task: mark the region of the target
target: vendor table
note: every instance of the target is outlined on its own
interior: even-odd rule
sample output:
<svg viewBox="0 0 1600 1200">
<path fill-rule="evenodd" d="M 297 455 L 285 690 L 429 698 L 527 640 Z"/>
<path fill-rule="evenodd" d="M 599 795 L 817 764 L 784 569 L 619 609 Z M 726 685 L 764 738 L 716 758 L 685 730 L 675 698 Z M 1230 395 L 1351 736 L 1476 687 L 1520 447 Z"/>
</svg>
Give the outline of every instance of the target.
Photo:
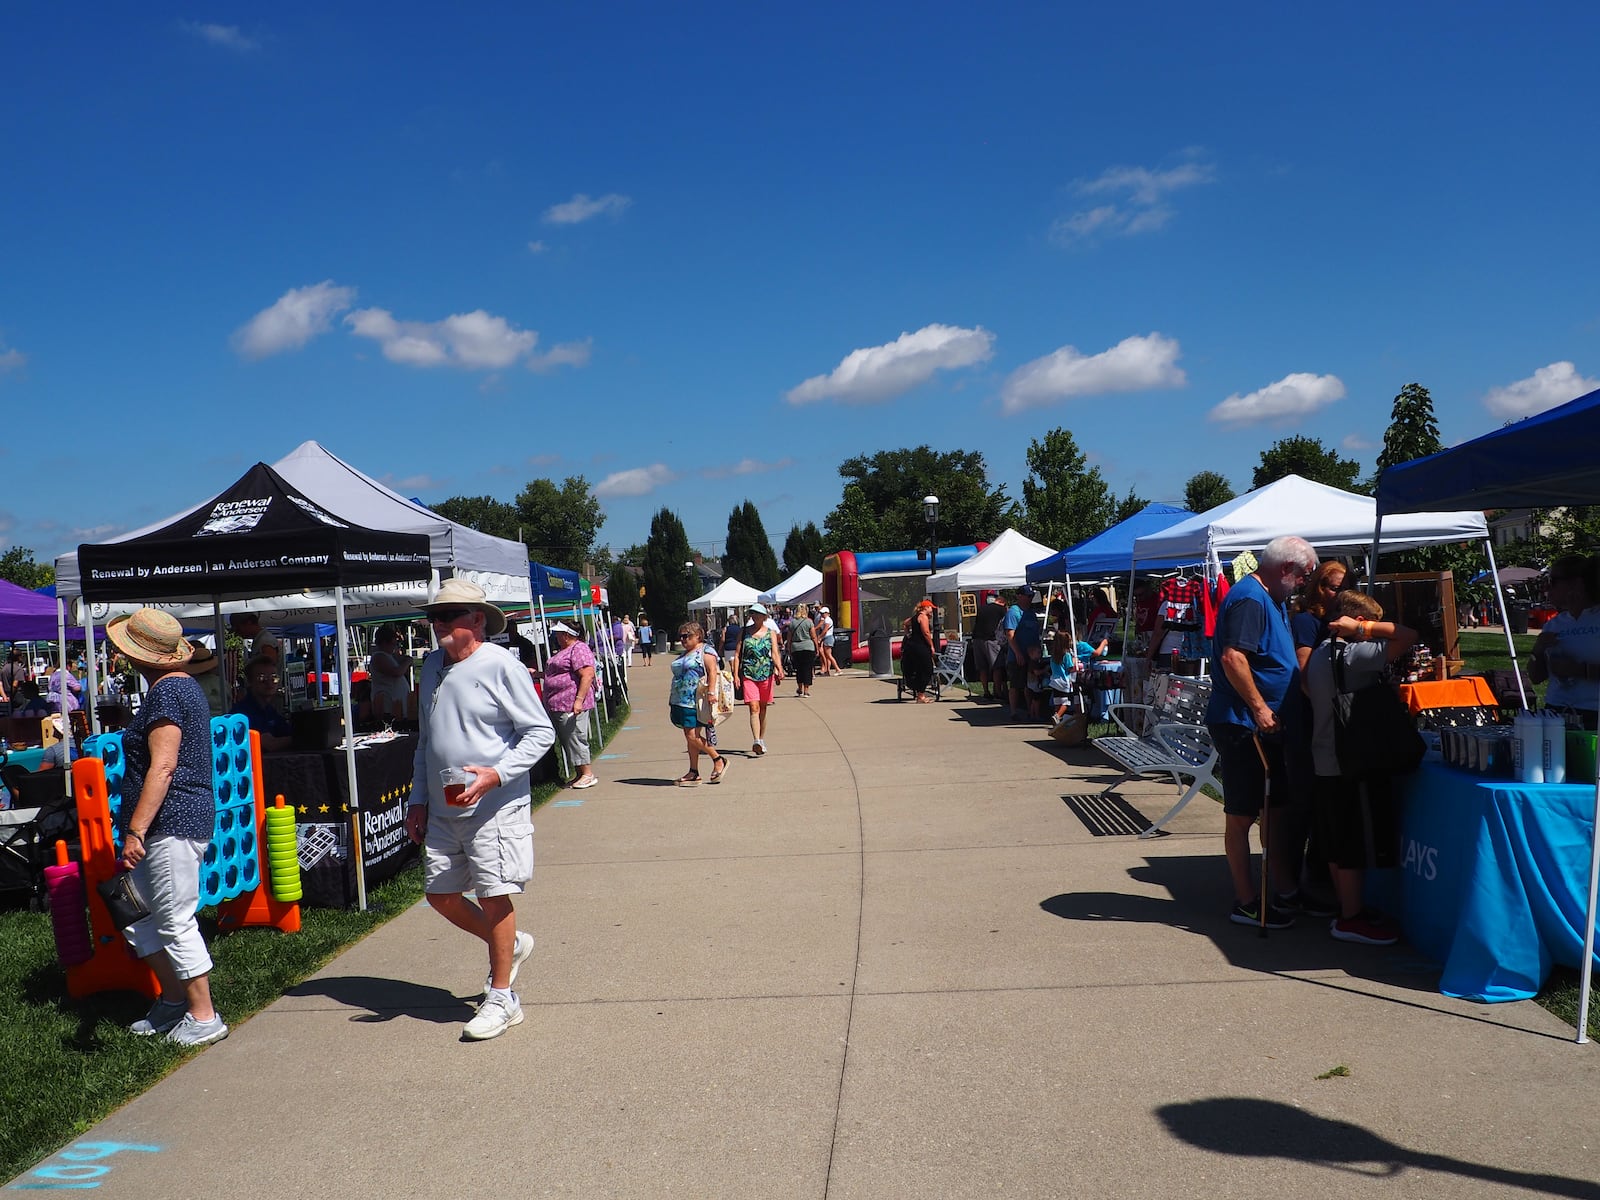
<svg viewBox="0 0 1600 1200">
<path fill-rule="evenodd" d="M 1439 990 L 1446 995 L 1492 1002 L 1529 998 L 1538 992 L 1554 963 L 1576 968 L 1581 962 L 1595 794 L 1593 784 L 1525 785 L 1457 770 L 1430 758 L 1415 774 L 1397 782 L 1403 805 L 1401 863 L 1397 888 L 1382 886 L 1383 871 L 1370 876 L 1382 900 L 1397 909 L 1409 942 L 1444 965 Z"/>
<path fill-rule="evenodd" d="M 19 766 L 31 772 L 38 770 L 43 760 L 44 750 L 41 746 L 28 748 L 13 748 L 8 751 L 3 760 L 4 764 Z"/>
<path fill-rule="evenodd" d="M 298 847 L 305 904 L 324 907 L 351 907 L 357 902 L 355 866 L 350 844 L 351 827 L 345 751 L 273 752 L 262 755 L 266 803 L 270 806 L 279 793 L 295 809 Z M 365 876 L 368 887 L 392 877 L 416 856 L 417 849 L 404 834 L 405 803 L 411 789 L 413 759 L 417 740 L 415 735 L 402 735 L 358 748 L 355 754 Z"/>
<path fill-rule="evenodd" d="M 1480 676 L 1465 676 L 1453 680 L 1420 682 L 1400 685 L 1400 695 L 1413 715 L 1429 710 L 1448 708 L 1496 707 L 1498 703 L 1486 679 Z"/>
</svg>

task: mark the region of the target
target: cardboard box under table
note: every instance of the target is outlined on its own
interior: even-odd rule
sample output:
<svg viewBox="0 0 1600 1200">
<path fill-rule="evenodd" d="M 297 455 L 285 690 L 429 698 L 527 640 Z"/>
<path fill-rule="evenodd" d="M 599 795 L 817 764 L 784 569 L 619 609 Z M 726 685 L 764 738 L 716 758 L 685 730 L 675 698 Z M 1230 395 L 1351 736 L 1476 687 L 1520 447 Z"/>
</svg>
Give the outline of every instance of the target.
<svg viewBox="0 0 1600 1200">
<path fill-rule="evenodd" d="M 309 752 L 274 752 L 263 755 L 263 776 L 268 805 L 278 793 L 295 809 L 298 850 L 304 893 L 302 903 L 323 907 L 351 908 L 357 899 L 354 857 L 352 853 L 347 771 L 343 749 Z M 365 744 L 356 750 L 356 770 L 365 875 L 368 888 L 391 877 L 416 857 L 417 849 L 404 834 L 404 809 L 411 787 L 416 735 L 399 735 L 388 741 Z"/>
<path fill-rule="evenodd" d="M 1368 873 L 1372 900 L 1399 917 L 1409 943 L 1444 966 L 1438 989 L 1447 995 L 1493 1002 L 1529 998 L 1539 991 L 1554 964 L 1577 968 L 1581 961 L 1595 795 L 1594 783 L 1527 785 L 1507 779 L 1492 779 L 1444 765 L 1430 756 L 1415 773 L 1396 782 L 1402 806 L 1400 870 Z"/>
</svg>

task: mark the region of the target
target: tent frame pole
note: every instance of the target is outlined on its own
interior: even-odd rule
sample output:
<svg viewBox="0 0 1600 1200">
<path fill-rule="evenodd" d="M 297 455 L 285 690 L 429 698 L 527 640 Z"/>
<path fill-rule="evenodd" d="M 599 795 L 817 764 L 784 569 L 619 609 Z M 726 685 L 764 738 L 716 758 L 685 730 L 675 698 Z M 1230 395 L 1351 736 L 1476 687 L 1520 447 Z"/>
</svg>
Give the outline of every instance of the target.
<svg viewBox="0 0 1600 1200">
<path fill-rule="evenodd" d="M 1600 900 L 1600 778 L 1596 779 L 1594 801 L 1589 878 L 1584 927 L 1583 951 L 1576 1023 L 1576 1043 L 1581 1044 L 1588 1042 L 1587 1029 L 1595 951 L 1597 904 Z"/>
<path fill-rule="evenodd" d="M 1522 680 L 1522 676 L 1513 635 L 1510 626 L 1503 590 L 1500 584 L 1491 539 L 1485 539 L 1485 546 L 1502 621 L 1502 627 L 1508 650 L 1511 667 L 1516 680 L 1522 709 L 1529 710 L 1529 703 Z"/>
<path fill-rule="evenodd" d="M 540 623 L 541 642 L 544 649 L 544 656 L 540 664 L 542 674 L 551 656 L 549 626 L 549 620 L 542 592 L 537 598 Z M 556 743 L 559 765 L 563 780 L 571 768 L 559 737 Z M 536 643 L 536 658 L 538 653 L 538 643 Z M 541 690 L 541 704 L 543 699 Z"/>
<path fill-rule="evenodd" d="M 344 744 L 350 815 L 353 837 L 352 852 L 356 875 L 358 910 L 364 912 L 368 909 L 362 835 L 362 823 L 355 752 L 355 731 L 352 710 L 348 636 L 343 585 L 335 585 L 336 630 L 339 660 L 340 700 L 345 731 Z"/>
</svg>

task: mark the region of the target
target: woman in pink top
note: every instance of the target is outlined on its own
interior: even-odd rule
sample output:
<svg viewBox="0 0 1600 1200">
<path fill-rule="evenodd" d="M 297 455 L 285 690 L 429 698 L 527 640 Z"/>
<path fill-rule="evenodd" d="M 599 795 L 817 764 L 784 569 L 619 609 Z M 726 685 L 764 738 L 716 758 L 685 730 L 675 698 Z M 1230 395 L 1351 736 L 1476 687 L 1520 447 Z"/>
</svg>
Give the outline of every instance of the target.
<svg viewBox="0 0 1600 1200">
<path fill-rule="evenodd" d="M 568 759 L 574 764 L 577 774 L 570 782 L 571 787 L 582 789 L 594 786 L 598 781 L 593 773 L 587 732 L 589 712 L 594 708 L 595 664 L 593 653 L 574 628 L 563 622 L 556 622 L 549 628 L 558 648 L 545 665 L 543 676 L 543 701 Z"/>
</svg>

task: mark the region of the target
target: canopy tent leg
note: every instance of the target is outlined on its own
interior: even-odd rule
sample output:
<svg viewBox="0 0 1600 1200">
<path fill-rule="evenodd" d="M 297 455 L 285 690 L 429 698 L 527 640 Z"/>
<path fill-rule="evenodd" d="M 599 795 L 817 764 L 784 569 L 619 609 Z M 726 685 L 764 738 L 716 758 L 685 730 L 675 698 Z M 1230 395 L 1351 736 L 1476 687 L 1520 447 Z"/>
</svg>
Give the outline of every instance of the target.
<svg viewBox="0 0 1600 1200">
<path fill-rule="evenodd" d="M 540 663 L 541 673 L 547 665 L 551 655 L 549 639 L 549 620 L 545 607 L 543 594 L 537 597 L 542 640 L 544 651 L 544 656 Z M 565 778 L 571 768 L 563 747 L 558 737 L 556 744 L 559 765 L 562 777 Z M 538 643 L 536 643 L 536 658 L 538 654 Z"/>
<path fill-rule="evenodd" d="M 1496 596 L 1502 619 L 1502 627 L 1508 649 L 1512 671 L 1516 680 L 1522 709 L 1526 710 L 1530 707 L 1523 683 L 1513 635 L 1511 630 L 1503 592 L 1498 577 L 1498 571 L 1493 552 L 1491 539 L 1485 539 L 1485 546 Z"/>
<path fill-rule="evenodd" d="M 69 769 L 63 773 L 63 790 L 66 795 L 71 796 L 71 779 L 72 773 L 70 769 L 72 742 L 72 733 L 70 717 L 66 707 L 68 692 L 63 675 L 58 711 L 62 724 L 62 737 L 67 741 Z M 60 671 L 66 672 L 67 651 L 66 632 L 67 626 L 65 602 L 58 594 L 57 599 L 58 627 L 58 646 L 60 666 Z"/>
<path fill-rule="evenodd" d="M 1593 815 L 1589 880 L 1585 916 L 1585 927 L 1578 1002 L 1576 1043 L 1582 1044 L 1588 1041 L 1587 1028 L 1594 959 L 1597 907 L 1600 896 L 1600 780 L 1597 780 Z"/>
<path fill-rule="evenodd" d="M 350 678 L 348 650 L 349 646 L 345 610 L 344 587 L 336 584 L 335 592 L 336 630 L 339 661 L 340 696 L 345 732 L 344 743 L 350 815 L 353 836 L 352 853 L 356 874 L 358 909 L 365 912 L 368 906 L 364 870 L 364 858 L 362 838 L 362 824 L 355 753 L 355 733 L 351 701 L 352 684 Z"/>
<path fill-rule="evenodd" d="M 97 701 L 99 676 L 97 670 L 96 647 L 92 620 L 86 613 L 82 622 L 86 638 L 86 660 L 88 676 L 85 686 L 85 706 L 87 710 L 88 724 L 91 736 L 101 733 Z M 85 607 L 79 600 L 77 607 L 81 610 Z"/>
<path fill-rule="evenodd" d="M 219 688 L 224 708 L 230 707 L 233 699 L 232 692 L 232 679 L 227 668 L 226 653 L 226 643 L 220 597 L 213 597 L 212 608 L 212 626 L 215 645 L 214 650 L 218 663 L 216 670 L 219 672 Z M 284 664 L 279 663 L 281 671 Z"/>
</svg>

